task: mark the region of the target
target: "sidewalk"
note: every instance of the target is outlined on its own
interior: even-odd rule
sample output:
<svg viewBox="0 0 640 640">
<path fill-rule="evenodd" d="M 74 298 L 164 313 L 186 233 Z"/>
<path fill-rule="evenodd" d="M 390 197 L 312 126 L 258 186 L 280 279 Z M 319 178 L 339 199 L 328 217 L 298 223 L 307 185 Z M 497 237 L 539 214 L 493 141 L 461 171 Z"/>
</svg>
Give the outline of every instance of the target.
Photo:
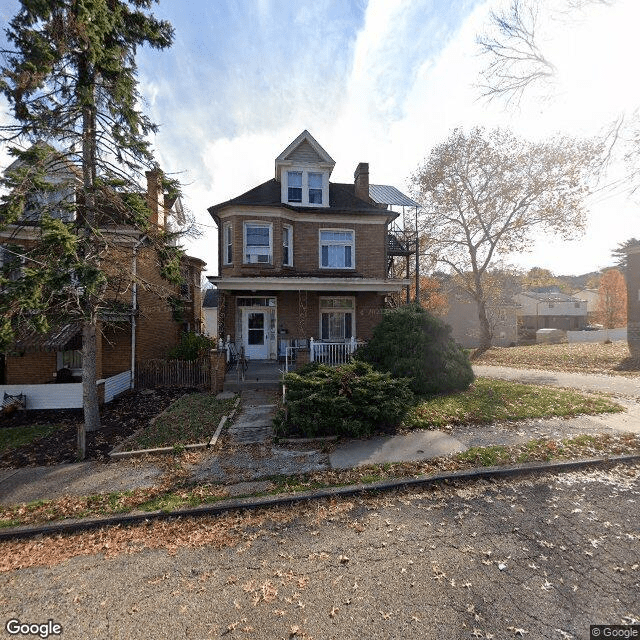
<svg viewBox="0 0 640 640">
<path fill-rule="evenodd" d="M 516 444 L 544 436 L 559 439 L 586 433 L 591 434 L 615 431 L 640 433 L 640 379 L 479 366 L 473 368 L 477 375 L 541 384 L 578 388 L 585 391 L 600 391 L 625 395 L 615 399 L 627 408 L 627 413 L 580 417 L 568 419 L 531 420 L 514 423 L 496 423 L 489 425 L 461 425 L 446 431 L 415 431 L 410 434 L 339 442 L 330 446 L 326 443 L 274 444 L 271 423 L 276 409 L 274 392 L 248 389 L 242 392 L 242 408 L 235 420 L 224 432 L 220 449 L 206 454 L 202 461 L 189 468 L 193 482 L 220 482 L 229 485 L 229 495 L 267 490 L 269 483 L 262 480 L 269 477 L 335 469 L 347 469 L 367 464 L 424 460 L 467 450 L 471 447 Z M 159 466 L 142 462 L 123 461 L 106 464 L 91 462 L 46 467 L 0 470 L 0 504 L 14 504 L 19 502 L 55 498 L 64 495 L 85 495 L 153 486 L 163 473 Z"/>
</svg>

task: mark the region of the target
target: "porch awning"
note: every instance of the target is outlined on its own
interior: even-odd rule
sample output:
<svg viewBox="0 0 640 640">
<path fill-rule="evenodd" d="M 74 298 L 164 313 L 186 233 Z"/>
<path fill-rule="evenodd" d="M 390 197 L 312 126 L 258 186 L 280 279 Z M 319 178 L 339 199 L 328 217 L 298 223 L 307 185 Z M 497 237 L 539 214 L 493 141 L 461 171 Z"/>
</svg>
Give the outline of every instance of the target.
<svg viewBox="0 0 640 640">
<path fill-rule="evenodd" d="M 82 340 L 81 336 L 82 328 L 82 324 L 78 322 L 64 324 L 45 333 L 39 333 L 34 330 L 28 330 L 18 334 L 13 350 L 22 352 L 51 351 L 62 351 L 76 349 L 80 349 L 82 345 Z"/>
<path fill-rule="evenodd" d="M 262 290 L 285 291 L 297 290 L 318 291 L 338 291 L 375 292 L 386 294 L 401 292 L 403 287 L 409 285 L 411 281 L 407 279 L 384 279 L 337 277 L 238 277 L 229 277 L 213 276 L 208 279 L 217 286 L 219 290 L 232 290 L 253 291 Z"/>
</svg>

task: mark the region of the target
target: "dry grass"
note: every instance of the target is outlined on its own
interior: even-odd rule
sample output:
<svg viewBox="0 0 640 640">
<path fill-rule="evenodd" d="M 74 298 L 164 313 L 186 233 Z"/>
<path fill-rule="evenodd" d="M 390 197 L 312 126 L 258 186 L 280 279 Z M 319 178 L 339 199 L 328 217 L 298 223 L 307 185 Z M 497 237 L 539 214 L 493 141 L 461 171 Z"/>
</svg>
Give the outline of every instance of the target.
<svg viewBox="0 0 640 640">
<path fill-rule="evenodd" d="M 513 347 L 495 347 L 476 358 L 472 363 L 482 365 L 493 365 L 527 369 L 539 369 L 597 374 L 620 375 L 631 377 L 640 377 L 640 360 L 631 358 L 626 341 L 617 341 L 609 344 L 597 343 L 579 343 L 519 346 Z"/>
</svg>

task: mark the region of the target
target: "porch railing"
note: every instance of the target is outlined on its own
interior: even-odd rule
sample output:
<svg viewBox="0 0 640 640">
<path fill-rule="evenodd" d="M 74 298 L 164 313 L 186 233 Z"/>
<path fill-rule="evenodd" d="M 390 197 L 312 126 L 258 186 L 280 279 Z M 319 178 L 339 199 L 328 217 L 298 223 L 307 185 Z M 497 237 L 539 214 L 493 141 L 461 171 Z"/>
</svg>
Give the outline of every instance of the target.
<svg viewBox="0 0 640 640">
<path fill-rule="evenodd" d="M 310 362 L 318 362 L 332 366 L 336 366 L 350 362 L 352 355 L 359 345 L 359 344 L 353 336 L 350 340 L 341 342 L 322 342 L 316 341 L 311 337 L 309 347 L 309 358 Z"/>
</svg>

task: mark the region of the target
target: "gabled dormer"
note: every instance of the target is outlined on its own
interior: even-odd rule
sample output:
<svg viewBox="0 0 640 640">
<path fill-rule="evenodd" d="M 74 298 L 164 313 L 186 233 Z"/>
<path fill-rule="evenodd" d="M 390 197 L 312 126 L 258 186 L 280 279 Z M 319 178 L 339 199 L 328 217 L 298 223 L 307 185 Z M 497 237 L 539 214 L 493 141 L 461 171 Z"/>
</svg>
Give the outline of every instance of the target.
<svg viewBox="0 0 640 640">
<path fill-rule="evenodd" d="M 301 207 L 329 207 L 329 178 L 336 163 L 306 129 L 275 159 L 275 180 L 281 184 L 281 203 Z"/>
</svg>

